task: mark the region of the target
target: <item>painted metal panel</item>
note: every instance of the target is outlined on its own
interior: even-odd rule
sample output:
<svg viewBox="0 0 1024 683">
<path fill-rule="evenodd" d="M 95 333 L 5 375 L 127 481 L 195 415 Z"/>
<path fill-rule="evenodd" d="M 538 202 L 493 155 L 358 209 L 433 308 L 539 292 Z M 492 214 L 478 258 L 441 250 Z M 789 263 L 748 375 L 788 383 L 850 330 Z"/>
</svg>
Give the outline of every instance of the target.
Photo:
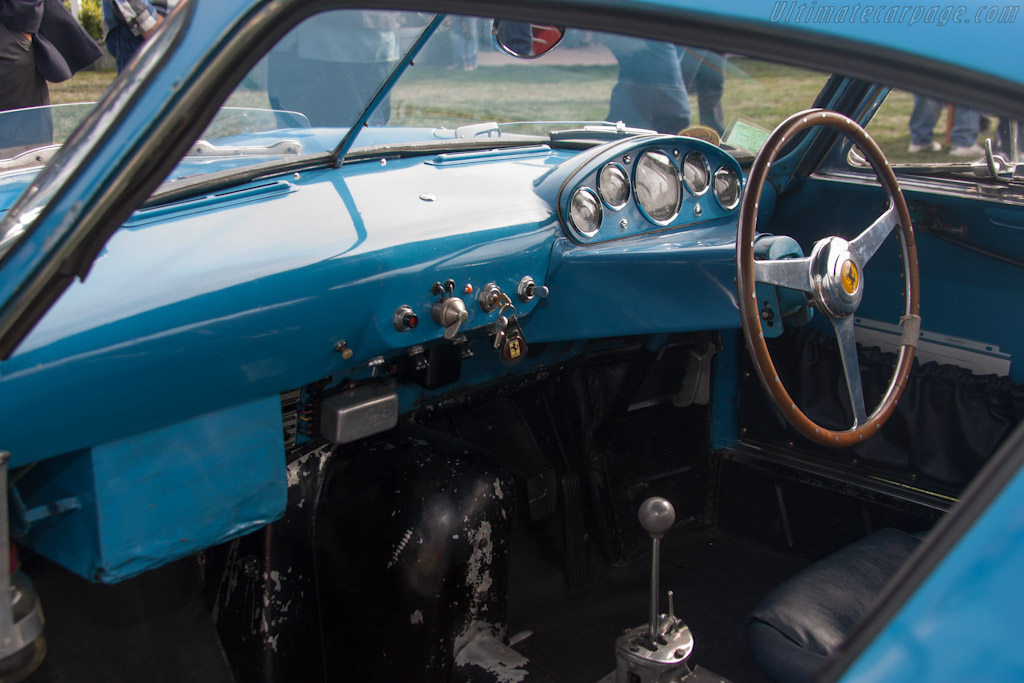
<svg viewBox="0 0 1024 683">
<path fill-rule="evenodd" d="M 1024 497 L 1024 471 L 1019 471 L 980 519 L 960 541 L 840 680 L 846 683 L 865 683 L 877 681 L 947 681 L 984 680 L 991 683 L 1019 681 L 1024 677 L 1024 650 L 1020 646 L 1022 634 L 1021 617 L 1024 612 L 1024 593 L 1019 582 L 1024 571 L 1024 510 L 1020 502 Z"/>
<path fill-rule="evenodd" d="M 69 495 L 77 498 L 84 507 L 59 514 L 34 524 L 22 543 L 89 580 L 114 583 L 260 527 L 283 515 L 286 499 L 285 456 L 279 396 L 203 415 L 187 421 L 50 460 L 33 469 L 17 485 L 28 507 L 44 505 Z"/>
</svg>

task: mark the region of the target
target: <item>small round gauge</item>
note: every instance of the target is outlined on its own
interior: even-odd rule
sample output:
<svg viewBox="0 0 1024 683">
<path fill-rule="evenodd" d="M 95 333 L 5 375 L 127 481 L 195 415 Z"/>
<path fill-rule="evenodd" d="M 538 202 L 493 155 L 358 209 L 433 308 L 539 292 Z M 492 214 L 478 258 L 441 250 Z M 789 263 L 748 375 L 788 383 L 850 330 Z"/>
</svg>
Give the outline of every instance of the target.
<svg viewBox="0 0 1024 683">
<path fill-rule="evenodd" d="M 738 175 L 732 168 L 724 167 L 716 171 L 714 177 L 714 194 L 719 204 L 724 208 L 729 210 L 733 209 L 738 205 L 740 198 L 740 180 Z"/>
<path fill-rule="evenodd" d="M 683 165 L 683 176 L 686 187 L 694 196 L 701 196 L 707 191 L 710 185 L 711 174 L 709 165 L 707 159 L 702 153 L 694 151 L 689 153 L 685 158 Z"/>
<path fill-rule="evenodd" d="M 650 220 L 661 225 L 667 224 L 677 216 L 681 203 L 682 190 L 678 171 L 668 154 L 660 151 L 648 151 L 643 153 L 636 163 L 635 177 L 636 197 L 640 207 Z"/>
<path fill-rule="evenodd" d="M 588 188 L 579 188 L 572 196 L 569 209 L 569 217 L 572 227 L 585 237 L 592 237 L 600 227 L 603 214 L 600 201 L 594 191 Z"/>
<path fill-rule="evenodd" d="M 599 193 L 605 204 L 615 211 L 624 207 L 630 196 L 630 189 L 628 176 L 622 167 L 614 163 L 609 163 L 600 171 L 598 186 Z"/>
</svg>

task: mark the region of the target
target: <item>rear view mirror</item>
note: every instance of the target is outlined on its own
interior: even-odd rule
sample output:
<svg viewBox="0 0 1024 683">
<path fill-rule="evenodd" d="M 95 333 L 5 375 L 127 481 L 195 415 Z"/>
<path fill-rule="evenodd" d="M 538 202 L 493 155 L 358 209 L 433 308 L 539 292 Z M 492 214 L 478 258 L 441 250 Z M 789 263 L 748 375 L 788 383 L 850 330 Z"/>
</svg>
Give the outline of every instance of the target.
<svg viewBox="0 0 1024 683">
<path fill-rule="evenodd" d="M 521 21 L 495 20 L 492 29 L 492 36 L 497 47 L 511 56 L 524 59 L 532 59 L 542 56 L 554 48 L 564 36 L 565 28 L 551 25 L 537 24 Z"/>
</svg>

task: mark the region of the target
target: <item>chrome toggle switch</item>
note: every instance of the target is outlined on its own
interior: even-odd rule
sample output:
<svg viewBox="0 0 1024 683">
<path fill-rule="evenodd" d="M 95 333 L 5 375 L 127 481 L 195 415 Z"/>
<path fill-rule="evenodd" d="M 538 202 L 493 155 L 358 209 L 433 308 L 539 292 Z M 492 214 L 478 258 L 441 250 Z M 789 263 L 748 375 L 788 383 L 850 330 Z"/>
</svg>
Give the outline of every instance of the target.
<svg viewBox="0 0 1024 683">
<path fill-rule="evenodd" d="M 541 285 L 537 285 L 531 276 L 524 276 L 517 286 L 517 293 L 521 302 L 525 303 L 537 298 L 546 298 L 550 291 L 548 287 Z"/>
</svg>

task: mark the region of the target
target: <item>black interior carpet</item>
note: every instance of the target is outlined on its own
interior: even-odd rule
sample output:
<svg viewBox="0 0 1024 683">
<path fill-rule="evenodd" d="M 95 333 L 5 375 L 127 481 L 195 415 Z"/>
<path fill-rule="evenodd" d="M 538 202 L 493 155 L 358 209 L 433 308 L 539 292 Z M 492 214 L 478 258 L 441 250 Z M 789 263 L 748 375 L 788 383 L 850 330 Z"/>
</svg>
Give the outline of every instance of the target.
<svg viewBox="0 0 1024 683">
<path fill-rule="evenodd" d="M 91 583 L 41 558 L 31 556 L 24 559 L 24 565 L 36 586 L 46 618 L 47 655 L 39 669 L 27 679 L 27 683 L 76 683 L 144 681 L 151 683 L 198 681 L 206 683 L 229 683 L 234 680 L 200 589 L 198 566 L 194 558 L 183 559 L 116 585 L 102 585 Z"/>
<path fill-rule="evenodd" d="M 696 643 L 689 662 L 739 683 L 766 681 L 755 666 L 747 650 L 743 618 L 766 592 L 806 565 L 804 561 L 724 534 L 711 528 L 667 539 L 662 545 L 662 613 L 667 611 L 666 591 L 673 590 L 676 614 L 690 626 Z M 531 660 L 531 664 L 562 683 L 592 683 L 615 669 L 614 642 L 624 629 L 647 623 L 650 559 L 645 556 L 620 567 L 606 568 L 586 590 L 570 595 L 550 577 L 546 585 L 554 587 L 546 603 L 536 594 L 543 590 L 537 580 L 512 582 L 511 603 L 519 605 L 509 631 L 532 631 L 532 635 L 515 645 L 515 649 Z M 529 614 L 521 612 L 526 601 L 535 606 Z M 535 593 L 528 597 L 522 593 L 525 584 Z"/>
</svg>

